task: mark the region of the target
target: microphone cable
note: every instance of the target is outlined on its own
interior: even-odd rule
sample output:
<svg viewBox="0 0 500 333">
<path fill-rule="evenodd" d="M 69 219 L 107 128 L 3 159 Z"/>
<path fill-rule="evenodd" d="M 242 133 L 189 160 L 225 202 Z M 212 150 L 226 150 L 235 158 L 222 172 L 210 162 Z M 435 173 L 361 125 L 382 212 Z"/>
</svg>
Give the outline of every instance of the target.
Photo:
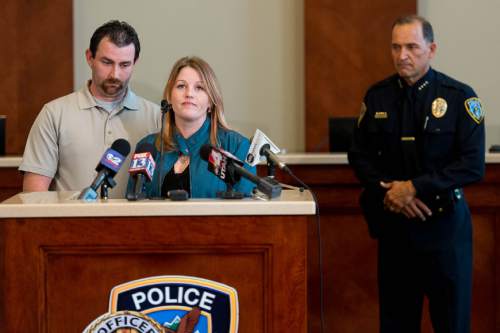
<svg viewBox="0 0 500 333">
<path fill-rule="evenodd" d="M 159 200 L 163 199 L 161 194 L 162 186 L 162 178 L 163 164 L 164 142 L 164 132 L 165 116 L 167 112 L 171 110 L 171 104 L 170 104 L 164 99 L 162 100 L 161 101 L 161 111 L 162 115 L 161 115 L 160 138 L 160 151 L 158 169 L 158 195 L 159 196 L 150 198 L 150 199 L 154 199 Z"/>
<path fill-rule="evenodd" d="M 290 168 L 285 168 L 286 172 L 297 182 L 300 184 L 301 188 L 298 189 L 302 192 L 305 189 L 310 191 L 314 201 L 316 209 L 316 218 L 318 246 L 318 257 L 320 285 L 320 333 L 323 333 L 325 324 L 324 322 L 325 318 L 324 309 L 324 289 L 323 266 L 322 241 L 321 234 L 321 224 L 320 217 L 319 202 L 315 194 L 310 187 L 301 180 L 292 172 Z"/>
</svg>

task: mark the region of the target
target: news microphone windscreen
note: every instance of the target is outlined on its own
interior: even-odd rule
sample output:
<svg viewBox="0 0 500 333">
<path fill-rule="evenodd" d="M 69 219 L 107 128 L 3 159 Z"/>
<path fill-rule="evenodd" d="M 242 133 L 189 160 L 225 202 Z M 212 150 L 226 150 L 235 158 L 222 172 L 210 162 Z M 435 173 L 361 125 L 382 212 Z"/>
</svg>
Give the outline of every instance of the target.
<svg viewBox="0 0 500 333">
<path fill-rule="evenodd" d="M 227 166 L 230 160 L 217 149 L 211 145 L 206 144 L 201 147 L 200 151 L 200 155 L 203 160 L 207 161 L 208 165 L 208 170 L 214 174 L 218 177 L 225 181 L 228 181 L 226 171 Z"/>
<path fill-rule="evenodd" d="M 164 99 L 162 100 L 161 101 L 161 109 L 163 114 L 167 112 L 171 111 L 172 107 L 170 103 L 168 103 L 168 101 Z"/>
<path fill-rule="evenodd" d="M 251 166 L 256 166 L 260 162 L 266 159 L 262 151 L 262 147 L 267 144 L 269 147 L 269 149 L 272 153 L 277 154 L 281 151 L 263 132 L 258 129 L 257 128 L 254 135 L 252 138 L 251 142 L 246 158 L 246 162 Z"/>
<path fill-rule="evenodd" d="M 139 145 L 132 157 L 130 163 L 129 172 L 131 175 L 140 174 L 147 176 L 149 182 L 152 180 L 154 172 L 156 165 L 154 158 L 154 146 L 150 143 L 144 143 Z"/>
<path fill-rule="evenodd" d="M 139 145 L 136 150 L 136 153 L 145 153 L 149 152 L 152 155 L 154 155 L 155 150 L 154 146 L 150 143 L 143 143 Z"/>
<path fill-rule="evenodd" d="M 118 138 L 120 139 L 115 140 L 111 146 L 111 150 L 112 149 L 120 153 L 121 155 L 126 156 L 130 153 L 130 149 L 131 149 L 130 145 L 128 141 L 122 138 Z"/>
<path fill-rule="evenodd" d="M 118 172 L 130 151 L 130 145 L 127 140 L 123 139 L 118 139 L 113 142 L 110 148 L 105 151 L 99 163 L 96 168 L 96 171 L 100 171 L 104 168 L 108 169 L 111 173 L 112 176 Z"/>
<path fill-rule="evenodd" d="M 205 144 L 201 147 L 200 151 L 200 155 L 203 160 L 208 161 L 209 157 L 210 154 L 212 150 L 212 146 L 209 144 Z"/>
</svg>

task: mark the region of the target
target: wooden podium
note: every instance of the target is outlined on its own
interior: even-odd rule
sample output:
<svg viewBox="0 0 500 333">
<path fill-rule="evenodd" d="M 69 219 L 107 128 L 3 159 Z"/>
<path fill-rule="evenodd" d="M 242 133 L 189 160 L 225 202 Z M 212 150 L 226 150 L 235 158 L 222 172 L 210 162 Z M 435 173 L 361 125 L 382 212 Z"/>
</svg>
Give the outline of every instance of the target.
<svg viewBox="0 0 500 333">
<path fill-rule="evenodd" d="M 114 286 L 133 280 L 157 275 L 191 275 L 223 283 L 236 288 L 239 300 L 239 332 L 307 332 L 307 226 L 314 217 L 315 207 L 309 192 L 285 191 L 279 199 L 270 201 L 247 199 L 236 201 L 208 200 L 191 200 L 183 202 L 159 201 L 128 202 L 124 200 L 110 200 L 106 202 L 86 203 L 75 200 L 75 192 L 57 192 L 21 193 L 0 204 L 0 332 L 31 332 L 52 333 L 81 332 L 89 322 L 108 310 L 109 293 Z"/>
</svg>

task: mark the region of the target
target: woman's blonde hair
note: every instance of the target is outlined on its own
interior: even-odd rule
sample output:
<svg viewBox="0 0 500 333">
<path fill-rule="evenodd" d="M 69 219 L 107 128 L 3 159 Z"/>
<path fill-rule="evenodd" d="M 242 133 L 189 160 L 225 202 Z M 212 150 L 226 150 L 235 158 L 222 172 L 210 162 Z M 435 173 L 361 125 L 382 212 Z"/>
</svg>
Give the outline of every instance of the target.
<svg viewBox="0 0 500 333">
<path fill-rule="evenodd" d="M 163 96 L 170 104 L 171 98 L 171 94 L 180 71 L 185 67 L 189 67 L 197 71 L 201 78 L 206 92 L 209 98 L 210 104 L 208 115 L 211 119 L 210 138 L 211 145 L 218 145 L 217 138 L 217 131 L 219 127 L 229 129 L 224 116 L 224 109 L 221 91 L 216 77 L 214 72 L 207 62 L 200 58 L 194 56 L 192 57 L 184 57 L 178 60 L 173 66 L 169 77 L 165 87 Z M 166 114 L 166 120 L 163 134 L 164 148 L 165 151 L 171 151 L 177 149 L 174 141 L 175 117 L 172 107 Z M 160 147 L 160 135 L 158 135 L 155 146 Z"/>
</svg>

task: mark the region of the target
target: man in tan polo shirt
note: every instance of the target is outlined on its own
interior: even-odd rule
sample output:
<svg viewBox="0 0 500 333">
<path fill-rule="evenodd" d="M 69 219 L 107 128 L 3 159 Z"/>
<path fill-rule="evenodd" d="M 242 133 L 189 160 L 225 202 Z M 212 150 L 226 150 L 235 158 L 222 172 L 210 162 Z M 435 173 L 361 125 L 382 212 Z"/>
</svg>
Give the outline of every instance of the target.
<svg viewBox="0 0 500 333">
<path fill-rule="evenodd" d="M 92 72 L 92 77 L 82 89 L 45 104 L 31 128 L 19 170 L 24 173 L 23 191 L 72 190 L 81 190 L 90 185 L 96 174 L 95 168 L 105 150 L 118 138 L 127 139 L 133 150 L 138 140 L 148 134 L 158 131 L 160 124 L 160 110 L 159 106 L 134 94 L 128 85 L 140 52 L 140 45 L 136 30 L 125 22 L 110 21 L 98 28 L 94 33 L 90 41 L 90 46 L 85 54 L 87 62 Z M 115 178 L 117 186 L 110 191 L 110 198 L 123 198 L 125 193 L 130 155 Z"/>
</svg>

